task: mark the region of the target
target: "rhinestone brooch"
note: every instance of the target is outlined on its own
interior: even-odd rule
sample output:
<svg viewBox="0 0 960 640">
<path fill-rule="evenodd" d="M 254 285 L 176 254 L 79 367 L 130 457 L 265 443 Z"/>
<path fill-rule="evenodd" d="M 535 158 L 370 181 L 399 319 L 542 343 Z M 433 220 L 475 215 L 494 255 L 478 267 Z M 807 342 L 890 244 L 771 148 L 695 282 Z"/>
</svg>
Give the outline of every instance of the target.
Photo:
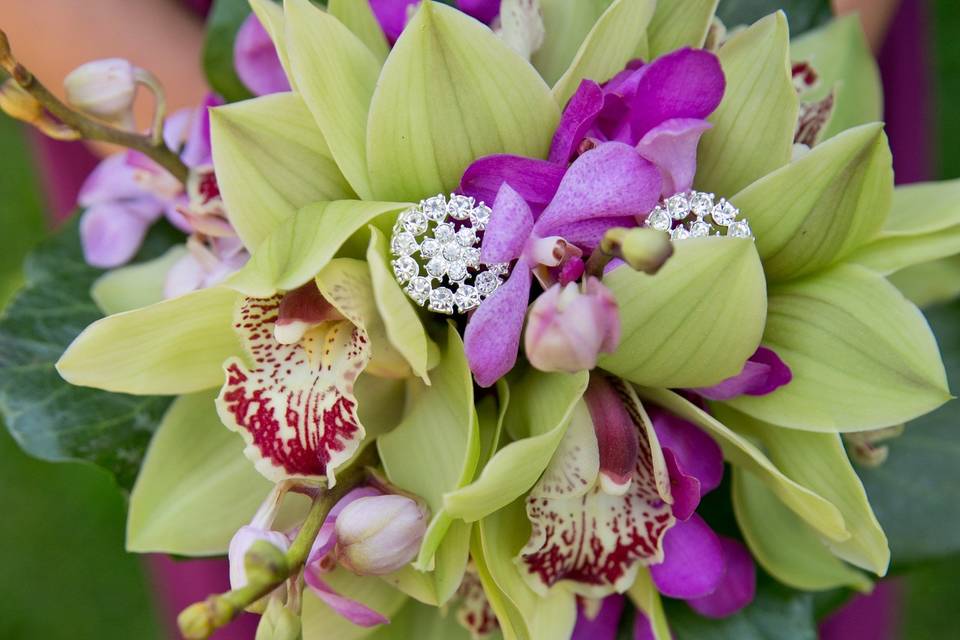
<svg viewBox="0 0 960 640">
<path fill-rule="evenodd" d="M 510 267 L 505 263 L 485 265 L 480 260 L 482 233 L 491 216 L 491 209 L 481 202 L 477 204 L 472 197 L 451 194 L 449 198 L 438 194 L 403 212 L 398 218 L 393 228 L 390 246 L 393 257 L 392 266 L 395 277 L 409 297 L 417 304 L 435 312 L 447 314 L 464 313 L 475 308 L 501 285 Z"/>
<path fill-rule="evenodd" d="M 645 222 L 646 226 L 670 233 L 672 240 L 711 236 L 720 236 L 744 238 L 755 238 L 747 220 L 741 219 L 739 210 L 723 197 L 716 203 L 714 194 L 695 191 L 675 194 L 659 204 L 648 216 Z"/>
</svg>

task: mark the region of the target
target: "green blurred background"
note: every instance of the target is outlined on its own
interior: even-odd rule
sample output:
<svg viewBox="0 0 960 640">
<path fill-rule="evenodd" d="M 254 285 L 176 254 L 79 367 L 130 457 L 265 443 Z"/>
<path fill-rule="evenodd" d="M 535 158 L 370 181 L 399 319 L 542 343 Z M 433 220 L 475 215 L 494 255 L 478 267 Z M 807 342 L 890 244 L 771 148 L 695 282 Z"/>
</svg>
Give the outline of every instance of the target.
<svg viewBox="0 0 960 640">
<path fill-rule="evenodd" d="M 106 473 L 84 464 L 49 464 L 25 456 L 6 430 L 0 427 L 0 640 L 85 639 L 149 640 L 169 635 L 161 629 L 144 562 L 123 552 L 125 500 Z M 20 283 L 19 265 L 24 255 L 45 233 L 45 205 L 27 133 L 7 118 L 0 119 L 0 307 Z M 936 178 L 960 177 L 960 119 L 955 115 L 960 101 L 960 3 L 955 0 L 927 0 L 931 42 L 917 44 L 930 47 L 935 100 Z M 902 637 L 912 639 L 958 637 L 954 616 L 943 615 L 956 607 L 953 596 L 960 567 L 960 559 L 919 569 L 906 580 L 906 608 L 902 620 Z"/>
</svg>

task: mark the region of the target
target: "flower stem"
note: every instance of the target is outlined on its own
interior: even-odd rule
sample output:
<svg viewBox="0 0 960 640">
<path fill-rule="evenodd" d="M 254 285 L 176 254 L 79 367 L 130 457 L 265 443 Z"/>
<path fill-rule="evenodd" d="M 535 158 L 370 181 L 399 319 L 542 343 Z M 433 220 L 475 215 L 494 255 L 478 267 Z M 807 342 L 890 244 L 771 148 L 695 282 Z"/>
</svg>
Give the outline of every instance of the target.
<svg viewBox="0 0 960 640">
<path fill-rule="evenodd" d="M 179 181 L 186 183 L 189 172 L 187 167 L 176 154 L 166 146 L 162 139 L 162 128 L 154 121 L 154 130 L 150 136 L 119 129 L 97 121 L 70 108 L 54 95 L 25 67 L 14 58 L 6 34 L 0 29 L 0 67 L 24 90 L 33 96 L 44 108 L 64 125 L 78 134 L 81 138 L 116 144 L 142 153 L 172 174 Z M 165 106 L 158 105 L 158 112 L 165 111 Z"/>
</svg>

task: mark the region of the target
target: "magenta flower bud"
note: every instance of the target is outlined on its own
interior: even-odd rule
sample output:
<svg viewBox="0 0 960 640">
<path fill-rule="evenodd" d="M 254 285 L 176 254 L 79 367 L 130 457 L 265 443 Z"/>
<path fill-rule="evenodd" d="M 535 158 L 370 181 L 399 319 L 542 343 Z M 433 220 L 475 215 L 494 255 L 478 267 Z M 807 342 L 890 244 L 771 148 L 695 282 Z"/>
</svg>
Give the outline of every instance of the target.
<svg viewBox="0 0 960 640">
<path fill-rule="evenodd" d="M 428 524 L 428 515 L 425 509 L 414 500 L 403 495 L 383 495 L 360 498 L 350 503 L 337 517 L 335 531 L 337 541 L 335 550 L 338 563 L 357 574 L 364 575 L 383 575 L 398 570 L 413 560 L 417 554 Z"/>
<path fill-rule="evenodd" d="M 132 124 L 132 108 L 136 92 L 137 78 L 137 69 L 128 61 L 117 57 L 89 62 L 82 65 L 66 76 L 64 83 L 67 99 L 72 105 L 85 112 L 96 117 L 113 122 Z"/>
<path fill-rule="evenodd" d="M 617 304 L 611 292 L 596 278 L 590 276 L 583 291 L 574 282 L 563 286 L 555 284 L 535 301 L 531 310 L 525 334 L 525 348 L 528 359 L 537 368 L 544 371 L 576 372 L 595 368 L 599 354 L 612 352 L 619 343 L 620 325 Z"/>
<path fill-rule="evenodd" d="M 256 542 L 263 541 L 273 546 L 281 553 L 285 554 L 289 547 L 289 539 L 282 533 L 249 525 L 245 525 L 239 529 L 232 539 L 228 548 L 229 573 L 231 588 L 236 589 L 243 587 L 248 583 L 248 553 Z"/>
</svg>

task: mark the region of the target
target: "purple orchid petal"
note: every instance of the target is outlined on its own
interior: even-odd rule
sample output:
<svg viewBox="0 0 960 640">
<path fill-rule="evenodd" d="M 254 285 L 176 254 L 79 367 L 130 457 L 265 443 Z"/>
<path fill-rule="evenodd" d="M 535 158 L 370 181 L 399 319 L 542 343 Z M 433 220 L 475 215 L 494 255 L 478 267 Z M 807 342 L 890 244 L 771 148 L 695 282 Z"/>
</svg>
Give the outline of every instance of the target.
<svg viewBox="0 0 960 640">
<path fill-rule="evenodd" d="M 726 568 L 724 550 L 719 538 L 699 515 L 693 514 L 687 521 L 678 521 L 667 533 L 663 541 L 665 562 L 649 567 L 653 581 L 661 593 L 670 597 L 681 598 L 697 598 L 713 593 L 724 578 Z"/>
<path fill-rule="evenodd" d="M 590 79 L 584 79 L 579 86 L 576 93 L 571 97 L 564 111 L 560 122 L 555 133 L 548 158 L 550 162 L 565 165 L 571 160 L 579 145 L 599 116 L 604 105 L 604 93 L 600 85 Z"/>
<path fill-rule="evenodd" d="M 169 222 L 177 228 L 187 234 L 191 234 L 194 230 L 191 223 L 180 209 L 186 208 L 189 204 L 189 197 L 188 197 L 185 192 L 164 206 L 164 215 Z"/>
<path fill-rule="evenodd" d="M 363 627 L 370 627 L 390 623 L 389 619 L 376 611 L 357 601 L 343 596 L 335 592 L 321 577 L 321 570 L 315 565 L 308 565 L 304 571 L 304 580 L 314 594 L 329 606 L 338 614 L 354 624 Z"/>
<path fill-rule="evenodd" d="M 541 237 L 555 235 L 554 229 L 596 218 L 626 217 L 650 211 L 659 200 L 661 185 L 660 173 L 653 165 L 639 156 L 633 147 L 619 142 L 607 142 L 583 154 L 568 168 L 554 197 L 534 226 L 534 232 Z"/>
<path fill-rule="evenodd" d="M 657 637 L 654 632 L 650 621 L 646 614 L 639 609 L 636 609 L 634 621 L 633 640 L 657 640 Z"/>
<path fill-rule="evenodd" d="M 85 180 L 78 195 L 78 204 L 82 207 L 89 207 L 97 204 L 120 200 L 152 200 L 159 210 L 159 201 L 153 200 L 149 195 L 144 193 L 143 188 L 136 178 L 136 168 L 129 165 L 127 154 L 123 153 L 118 153 L 109 156 L 99 163 L 92 173 Z"/>
<path fill-rule="evenodd" d="M 608 230 L 614 227 L 624 227 L 631 228 L 637 226 L 636 216 L 628 217 L 605 217 L 573 222 L 553 229 L 553 233 L 562 237 L 570 243 L 590 253 L 597 247 Z"/>
<path fill-rule="evenodd" d="M 708 399 L 721 401 L 730 399 L 744 394 L 757 396 L 769 394 L 778 388 L 789 383 L 792 379 L 792 371 L 774 351 L 766 347 L 759 347 L 755 353 L 748 359 L 740 373 L 711 387 L 695 389 L 696 393 Z"/>
<path fill-rule="evenodd" d="M 166 299 L 177 297 L 203 288 L 206 277 L 206 272 L 200 261 L 191 253 L 187 253 L 175 262 L 166 275 L 164 286 L 164 295 Z"/>
<path fill-rule="evenodd" d="M 691 517 L 699 504 L 701 497 L 701 486 L 699 480 L 694 476 L 685 473 L 680 466 L 676 456 L 671 449 L 662 449 L 671 484 L 671 494 L 674 500 L 673 507 L 673 514 L 677 519 L 685 521 Z"/>
<path fill-rule="evenodd" d="M 503 154 L 481 157 L 468 167 L 462 177 L 459 189 L 460 193 L 474 197 L 478 202 L 494 203 L 501 186 L 508 182 L 530 206 L 534 213 L 541 211 L 553 198 L 560 184 L 566 170 L 564 166 L 537 159 Z"/>
<path fill-rule="evenodd" d="M 668 120 L 648 131 L 639 142 L 636 147 L 640 155 L 655 165 L 660 171 L 662 179 L 662 196 L 667 197 L 676 193 L 691 190 L 696 169 L 697 148 L 701 135 L 711 127 L 711 123 L 700 119 L 679 118 Z"/>
<path fill-rule="evenodd" d="M 756 586 L 756 566 L 748 550 L 739 541 L 721 536 L 720 540 L 726 559 L 726 572 L 723 579 L 713 593 L 699 598 L 688 600 L 690 607 L 703 616 L 714 618 L 722 618 L 737 612 L 754 600 Z"/>
<path fill-rule="evenodd" d="M 150 226 L 161 215 L 159 210 L 152 216 L 142 216 L 120 203 L 101 203 L 88 208 L 81 217 L 79 231 L 85 259 L 92 266 L 102 268 L 111 268 L 124 264 L 132 258 L 140 246 Z"/>
<path fill-rule="evenodd" d="M 407 23 L 409 16 L 409 8 L 418 4 L 420 0 L 368 0 L 374 14 L 390 44 L 393 45 L 400 36 Z"/>
<path fill-rule="evenodd" d="M 462 11 L 482 22 L 488 24 L 492 22 L 499 14 L 500 10 L 500 0 L 456 0 L 454 4 Z"/>
<path fill-rule="evenodd" d="M 502 183 L 494 203 L 490 219 L 484 233 L 480 260 L 486 264 L 492 264 L 513 261 L 520 256 L 534 223 L 533 215 L 528 204 L 508 183 Z"/>
<path fill-rule="evenodd" d="M 621 616 L 624 608 L 625 600 L 624 595 L 614 594 L 603 599 L 600 603 L 600 607 L 593 617 L 588 616 L 582 604 L 578 602 L 578 610 L 576 624 L 572 634 L 569 640 L 615 640 Z"/>
<path fill-rule="evenodd" d="M 725 78 L 717 57 L 712 53 L 697 49 L 685 48 L 663 56 L 641 68 L 635 77 L 636 89 L 631 98 L 631 123 L 633 135 L 639 140 L 649 131 L 667 120 L 678 118 L 704 119 L 717 108 L 722 98 L 725 88 Z"/>
<path fill-rule="evenodd" d="M 664 411 L 652 411 L 651 416 L 654 428 L 662 448 L 671 450 L 682 472 L 696 478 L 701 484 L 701 495 L 705 495 L 719 486 L 722 479 L 724 470 L 722 452 L 719 446 L 710 436 L 691 423 L 676 417 Z"/>
<path fill-rule="evenodd" d="M 223 100 L 211 92 L 197 108 L 185 143 L 181 158 L 188 167 L 194 168 L 212 163 L 212 157 L 209 108 L 223 105 Z"/>
<path fill-rule="evenodd" d="M 599 374 L 590 375 L 590 381 L 584 397 L 587 404 L 597 437 L 600 461 L 600 472 L 604 477 L 605 490 L 611 488 L 622 488 L 624 492 L 629 486 L 639 455 L 639 435 L 635 424 L 619 396 L 610 384 Z"/>
<path fill-rule="evenodd" d="M 194 108 L 182 108 L 177 110 L 167 117 L 164 123 L 164 140 L 168 148 L 176 152 L 180 151 L 188 135 L 190 127 L 194 114 Z"/>
<path fill-rule="evenodd" d="M 469 364 L 478 384 L 483 387 L 489 387 L 513 368 L 517 357 L 524 319 L 527 309 L 532 276 L 529 267 L 521 258 L 516 264 L 508 280 L 501 286 L 474 311 L 468 322 L 464 335 L 465 350 Z"/>
<path fill-rule="evenodd" d="M 290 91 L 290 85 L 282 66 L 273 42 L 255 14 L 251 13 L 246 19 L 237 32 L 234 47 L 234 66 L 238 76 L 246 87 L 257 96 L 281 92 Z"/>
</svg>

